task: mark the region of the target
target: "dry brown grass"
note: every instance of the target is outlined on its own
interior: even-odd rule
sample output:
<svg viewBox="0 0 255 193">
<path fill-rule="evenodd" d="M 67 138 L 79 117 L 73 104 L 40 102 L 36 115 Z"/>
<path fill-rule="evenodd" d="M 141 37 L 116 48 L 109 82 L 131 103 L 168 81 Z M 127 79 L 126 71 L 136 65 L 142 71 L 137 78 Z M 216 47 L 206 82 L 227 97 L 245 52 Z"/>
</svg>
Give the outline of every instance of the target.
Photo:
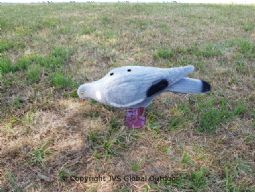
<svg viewBox="0 0 255 193">
<path fill-rule="evenodd" d="M 0 66 L 1 70 L 0 79 L 0 190 L 11 191 L 165 191 L 254 191 L 255 177 L 254 150 L 255 131 L 254 87 L 255 55 L 255 16 L 254 6 L 233 6 L 165 4 L 52 4 L 30 5 L 9 5 L 1 4 L 0 9 L 0 52 Z M 113 67 L 134 64 L 165 67 L 193 64 L 198 69 L 192 76 L 207 80 L 212 84 L 213 90 L 209 95 L 199 96 L 164 94 L 156 99 L 147 110 L 147 126 L 143 129 L 132 130 L 123 127 L 123 112 L 91 101 L 80 102 L 75 95 L 78 83 L 99 79 Z M 150 176 L 176 176 L 172 180 L 155 182 L 143 181 L 126 181 L 122 178 L 127 175 Z M 106 176 L 107 181 L 91 182 L 73 182 L 69 176 Z M 32 72 L 40 80 L 34 81 L 29 79 L 28 72 L 30 65 L 38 65 L 40 72 Z M 6 58 L 14 64 L 5 73 Z M 110 181 L 110 176 L 121 176 L 122 181 Z M 165 59 L 159 56 L 162 49 L 170 56 Z M 22 68 L 19 60 L 25 56 L 31 59 L 24 60 Z"/>
</svg>

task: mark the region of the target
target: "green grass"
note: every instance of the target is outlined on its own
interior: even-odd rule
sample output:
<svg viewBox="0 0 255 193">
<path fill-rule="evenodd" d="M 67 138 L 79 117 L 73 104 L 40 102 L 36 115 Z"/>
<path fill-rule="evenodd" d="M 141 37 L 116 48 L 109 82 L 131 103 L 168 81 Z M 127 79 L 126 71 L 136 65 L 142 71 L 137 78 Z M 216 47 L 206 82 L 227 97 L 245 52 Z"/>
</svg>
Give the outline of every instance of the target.
<svg viewBox="0 0 255 193">
<path fill-rule="evenodd" d="M 134 172 L 138 172 L 140 169 L 140 164 L 138 163 L 132 163 L 131 166 L 131 170 Z"/>
<path fill-rule="evenodd" d="M 180 161 L 184 164 L 188 165 L 192 165 L 193 163 L 193 162 L 190 156 L 187 152 L 184 152 L 183 154 L 182 161 Z"/>
<path fill-rule="evenodd" d="M 17 109 L 17 108 L 21 108 L 22 107 L 22 103 L 24 102 L 21 97 L 17 96 L 19 97 L 14 98 L 14 100 L 12 102 L 12 106 Z"/>
<path fill-rule="evenodd" d="M 250 40 L 246 38 L 238 38 L 240 39 L 236 39 L 228 41 L 229 46 L 236 47 L 239 52 L 241 55 L 242 56 L 247 58 L 252 59 L 255 57 L 254 50 L 255 52 L 255 42 Z M 239 56 L 238 54 L 237 56 Z"/>
<path fill-rule="evenodd" d="M 97 29 L 92 26 L 84 26 L 82 29 L 81 34 L 86 35 L 92 34 L 92 33 L 96 31 L 96 30 Z"/>
<path fill-rule="evenodd" d="M 171 117 L 171 118 L 168 124 L 168 127 L 170 130 L 180 128 L 183 124 L 183 118 L 181 117 Z"/>
<path fill-rule="evenodd" d="M 50 149 L 49 151 L 48 144 L 46 143 L 37 148 L 33 150 L 30 154 L 30 158 L 32 163 L 38 165 L 43 165 L 45 161 L 45 158 L 48 157 L 46 156 L 50 154 Z"/>
<path fill-rule="evenodd" d="M 247 71 L 246 65 L 244 60 L 241 58 L 236 61 L 235 62 L 235 67 L 237 72 L 240 73 L 245 74 Z"/>
<path fill-rule="evenodd" d="M 38 54 L 34 54 L 26 55 L 18 59 L 18 60 L 15 66 L 17 70 L 24 70 L 28 69 L 31 65 L 39 65 L 47 68 L 51 71 L 55 71 L 66 64 L 67 60 L 69 59 L 70 53 L 69 49 L 65 48 L 57 47 L 58 48 L 54 48 L 49 55 L 50 56 L 43 56 Z"/>
<path fill-rule="evenodd" d="M 196 55 L 194 56 L 208 58 L 215 57 L 223 55 L 223 51 L 220 45 L 215 44 L 211 43 L 207 43 L 209 44 L 201 44 L 203 45 L 194 44 L 188 47 L 184 48 L 178 48 L 176 49 L 176 53 L 183 54 Z"/>
<path fill-rule="evenodd" d="M 253 43 L 247 40 L 242 40 L 239 42 L 240 52 L 241 53 L 248 57 L 254 58 L 255 56 L 255 43 Z"/>
<path fill-rule="evenodd" d="M 47 66 L 48 67 L 53 67 L 51 68 L 59 67 L 65 65 L 65 64 L 69 58 L 71 53 L 71 52 L 68 48 L 64 48 L 58 47 L 59 48 L 54 48 L 51 53 L 49 57 L 49 62 Z"/>
<path fill-rule="evenodd" d="M 254 171 L 254 169 L 249 162 L 247 162 L 241 159 L 238 159 L 231 163 L 227 163 L 224 168 L 225 186 L 225 191 L 230 192 L 236 191 L 239 192 L 243 191 L 247 191 L 249 192 L 254 191 L 255 187 L 254 185 L 250 186 L 248 181 L 247 184 L 243 183 L 238 183 L 237 179 L 241 176 L 244 175 L 246 176 L 253 173 Z"/>
<path fill-rule="evenodd" d="M 56 18 L 45 18 L 42 23 L 41 25 L 44 27 L 50 28 L 54 28 L 58 26 L 60 24 L 60 20 Z"/>
<path fill-rule="evenodd" d="M 206 176 L 207 170 L 204 168 L 200 168 L 199 170 L 192 173 L 191 175 L 191 179 L 192 185 L 191 185 L 194 190 L 197 191 L 203 190 L 207 185 L 207 180 Z"/>
<path fill-rule="evenodd" d="M 9 58 L 5 57 L 2 57 L 1 55 L 0 60 L 0 73 L 3 74 L 11 72 L 14 72 L 15 70 L 15 68 L 12 64 Z"/>
<path fill-rule="evenodd" d="M 65 181 L 72 175 L 68 170 L 62 169 L 61 169 L 58 174 L 58 176 L 60 180 L 61 181 Z"/>
<path fill-rule="evenodd" d="M 247 23 L 243 25 L 243 29 L 247 32 L 252 31 L 255 27 L 255 25 L 252 23 Z"/>
<path fill-rule="evenodd" d="M 210 57 L 214 57 L 222 55 L 222 52 L 218 46 L 210 44 L 206 45 L 206 46 L 201 48 L 198 52 L 197 55 L 202 56 L 207 58 Z"/>
<path fill-rule="evenodd" d="M 27 78 L 30 82 L 34 83 L 32 82 L 38 82 L 40 79 L 42 69 L 41 68 L 39 65 L 34 65 L 30 67 L 27 72 Z"/>
<path fill-rule="evenodd" d="M 31 67 L 32 64 L 36 64 L 40 62 L 38 62 L 41 58 L 41 57 L 37 55 L 28 55 L 24 56 L 18 59 L 17 63 L 15 64 L 15 68 L 18 70 L 26 70 Z"/>
<path fill-rule="evenodd" d="M 93 153 L 96 158 L 101 158 L 103 157 L 108 159 L 114 156 L 118 156 L 118 155 L 122 149 L 124 151 L 129 148 L 128 145 L 130 142 L 138 138 L 138 136 L 134 133 L 136 132 L 132 132 L 127 135 L 126 131 L 121 130 L 121 127 L 119 122 L 118 121 L 117 123 L 115 119 L 111 119 L 113 120 L 110 120 L 109 125 L 106 132 L 89 132 L 88 137 L 89 146 L 94 153 Z"/>
<path fill-rule="evenodd" d="M 9 49 L 13 47 L 14 47 L 13 43 L 9 41 L 3 40 L 0 39 L 0 53 L 1 53 L 8 50 Z"/>
<path fill-rule="evenodd" d="M 170 59 L 174 56 L 174 52 L 172 50 L 168 49 L 161 49 L 157 51 L 156 52 L 154 55 L 155 60 L 156 59 L 161 59 L 159 58 L 166 59 Z"/>
<path fill-rule="evenodd" d="M 112 23 L 112 22 L 111 18 L 107 17 L 108 16 L 104 16 L 102 17 L 101 18 L 101 22 L 103 25 L 107 25 L 111 23 Z"/>
<path fill-rule="evenodd" d="M 201 102 L 198 106 L 199 113 L 198 122 L 198 131 L 203 132 L 213 132 L 218 128 L 220 124 L 224 124 L 227 121 L 237 116 L 241 116 L 247 111 L 247 107 L 245 105 L 243 101 L 241 101 L 233 105 L 233 109 L 229 108 L 232 106 L 226 99 L 221 99 L 217 101 L 216 99 L 212 99 L 211 101 L 199 101 Z"/>
<path fill-rule="evenodd" d="M 199 168 L 199 169 L 193 172 L 189 173 L 185 173 L 179 174 L 176 176 L 171 177 L 169 180 L 161 180 L 159 184 L 160 190 L 166 191 L 181 190 L 204 191 L 203 190 L 207 187 L 208 183 L 207 181 L 208 179 L 206 175 L 207 175 L 207 169 L 203 168 Z"/>
<path fill-rule="evenodd" d="M 155 113 L 156 114 L 150 113 L 148 113 L 146 119 L 147 117 L 147 127 L 151 129 L 155 134 L 156 132 L 156 134 L 160 132 L 160 130 L 161 126 L 159 121 L 158 120 L 157 114 Z"/>
<path fill-rule="evenodd" d="M 255 116 L 254 95 L 255 48 L 254 33 L 255 14 L 253 6 L 154 3 L 150 4 L 134 4 L 118 3 L 112 4 L 79 3 L 48 4 L 0 4 L 0 125 L 1 165 L 5 165 L 0 170 L 1 191 L 110 191 L 114 190 L 145 191 L 251 191 L 255 188 L 253 160 Z M 196 70 L 188 76 L 208 81 L 212 86 L 212 93 L 200 95 L 163 94 L 157 97 L 146 110 L 146 126 L 142 129 L 128 129 L 123 125 L 124 114 L 123 110 L 110 107 L 91 100 L 79 101 L 76 93 L 79 84 L 97 80 L 106 74 L 110 69 L 124 65 L 140 65 L 160 67 L 168 67 L 194 65 Z M 101 182 L 73 183 L 64 179 L 71 175 L 79 176 L 114 175 L 123 176 L 134 173 L 140 176 L 160 175 L 176 177 L 167 181 L 153 182 Z M 45 140 L 52 142 L 44 145 Z"/>
<path fill-rule="evenodd" d="M 73 87 L 73 84 L 74 86 L 72 79 L 68 77 L 67 77 L 63 74 L 58 72 L 58 73 L 53 74 L 51 78 L 51 81 L 52 85 L 56 87 L 57 88 L 69 88 Z"/>
</svg>

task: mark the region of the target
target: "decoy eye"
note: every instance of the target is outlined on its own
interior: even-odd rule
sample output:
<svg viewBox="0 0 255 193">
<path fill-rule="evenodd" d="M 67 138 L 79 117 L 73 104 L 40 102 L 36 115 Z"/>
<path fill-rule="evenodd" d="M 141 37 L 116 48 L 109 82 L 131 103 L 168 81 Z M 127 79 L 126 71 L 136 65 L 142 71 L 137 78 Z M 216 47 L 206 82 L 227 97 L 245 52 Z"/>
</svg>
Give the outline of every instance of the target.
<svg viewBox="0 0 255 193">
<path fill-rule="evenodd" d="M 131 69 L 126 70 L 129 72 L 131 72 Z"/>
<path fill-rule="evenodd" d="M 110 76 L 114 75 L 113 71 L 111 74 L 110 72 Z"/>
</svg>

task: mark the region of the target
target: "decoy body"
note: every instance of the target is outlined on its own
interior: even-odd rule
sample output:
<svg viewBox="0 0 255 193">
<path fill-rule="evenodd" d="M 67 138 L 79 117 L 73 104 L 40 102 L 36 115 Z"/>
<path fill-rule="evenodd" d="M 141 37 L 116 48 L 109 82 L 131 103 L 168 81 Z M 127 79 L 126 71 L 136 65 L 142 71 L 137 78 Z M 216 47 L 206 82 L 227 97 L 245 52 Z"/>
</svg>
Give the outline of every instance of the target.
<svg viewBox="0 0 255 193">
<path fill-rule="evenodd" d="M 125 66 L 112 69 L 112 70 L 99 80 L 93 82 L 80 85 L 77 91 L 79 97 L 83 99 L 90 98 L 107 105 L 120 108 L 134 109 L 147 107 L 155 97 L 164 92 L 183 93 L 190 93 L 192 94 L 205 93 L 211 90 L 210 84 L 202 80 L 190 78 L 186 76 L 194 71 L 194 66 L 190 65 L 189 66 L 169 68 L 148 67 L 142 66 Z"/>
</svg>

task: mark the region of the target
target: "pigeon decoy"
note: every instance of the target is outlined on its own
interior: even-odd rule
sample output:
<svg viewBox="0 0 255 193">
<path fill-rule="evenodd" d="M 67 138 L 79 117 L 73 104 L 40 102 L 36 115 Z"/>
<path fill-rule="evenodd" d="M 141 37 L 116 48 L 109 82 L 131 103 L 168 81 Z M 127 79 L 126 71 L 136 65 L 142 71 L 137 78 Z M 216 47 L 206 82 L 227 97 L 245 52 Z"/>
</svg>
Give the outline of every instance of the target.
<svg viewBox="0 0 255 193">
<path fill-rule="evenodd" d="M 81 99 L 90 98 L 104 104 L 119 108 L 126 108 L 125 125 L 132 128 L 138 128 L 143 127 L 145 123 L 144 108 L 148 106 L 155 97 L 164 92 L 183 93 L 189 93 L 193 94 L 210 92 L 211 88 L 210 84 L 205 81 L 186 77 L 190 73 L 194 72 L 194 66 L 190 65 L 182 67 L 165 68 L 138 66 L 126 66 L 115 68 L 113 69 L 102 78 L 93 82 L 80 85 L 77 91 L 78 95 Z"/>
</svg>

